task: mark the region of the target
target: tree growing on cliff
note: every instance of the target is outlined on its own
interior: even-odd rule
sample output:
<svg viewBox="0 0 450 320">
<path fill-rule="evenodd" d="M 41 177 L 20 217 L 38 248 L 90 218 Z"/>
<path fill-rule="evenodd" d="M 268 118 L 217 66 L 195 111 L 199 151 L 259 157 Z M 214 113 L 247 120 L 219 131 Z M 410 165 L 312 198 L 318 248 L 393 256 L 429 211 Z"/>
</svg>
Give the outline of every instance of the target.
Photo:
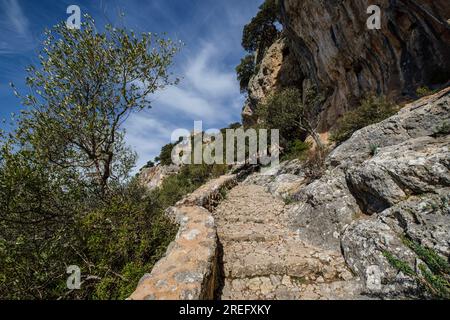
<svg viewBox="0 0 450 320">
<path fill-rule="evenodd" d="M 278 15 L 278 7 L 277 0 L 266 0 L 259 8 L 257 15 L 244 27 L 242 38 L 242 47 L 251 54 L 243 58 L 240 63 L 236 68 L 237 77 L 240 84 L 240 87 L 242 94 L 248 90 L 248 85 L 251 78 L 254 75 L 266 49 L 272 45 L 276 40 L 279 34 L 276 24 L 279 20 Z"/>
<path fill-rule="evenodd" d="M 254 62 L 255 58 L 254 55 L 248 55 L 242 59 L 241 58 L 241 62 L 236 68 L 237 77 L 240 84 L 240 89 L 242 93 L 246 92 L 248 90 L 248 86 L 251 78 L 253 75 L 255 70 L 255 66 Z"/>
<path fill-rule="evenodd" d="M 278 7 L 277 0 L 266 0 L 259 8 L 257 15 L 253 18 L 250 23 L 245 26 L 243 32 L 242 45 L 245 50 L 251 53 L 258 51 L 260 51 L 257 53 L 262 55 L 264 50 L 272 44 L 276 39 L 279 33 L 276 26 L 276 22 L 278 21 Z"/>
<path fill-rule="evenodd" d="M 62 168 L 75 168 L 82 173 L 86 179 L 91 179 L 104 193 L 111 178 L 118 180 L 126 175 L 134 163 L 134 156 L 124 145 L 124 133 L 122 125 L 132 112 L 152 107 L 149 96 L 158 90 L 175 83 L 168 69 L 171 65 L 179 46 L 167 40 L 150 33 L 144 33 L 139 37 L 133 32 L 106 26 L 106 33 L 98 33 L 93 20 L 88 15 L 79 30 L 69 29 L 62 23 L 55 26 L 53 30 L 46 32 L 47 37 L 40 57 L 40 68 L 33 66 L 28 68 L 27 84 L 31 93 L 23 97 L 23 103 L 30 108 L 20 118 L 18 135 L 23 144 L 27 144 L 53 165 Z"/>
</svg>

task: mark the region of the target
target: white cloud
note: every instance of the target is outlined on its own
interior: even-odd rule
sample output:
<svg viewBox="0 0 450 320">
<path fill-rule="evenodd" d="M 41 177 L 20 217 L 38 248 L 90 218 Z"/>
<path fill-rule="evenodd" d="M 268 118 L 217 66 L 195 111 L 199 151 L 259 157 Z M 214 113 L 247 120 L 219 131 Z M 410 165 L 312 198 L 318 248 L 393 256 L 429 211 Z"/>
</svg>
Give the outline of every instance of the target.
<svg viewBox="0 0 450 320">
<path fill-rule="evenodd" d="M 198 91 L 211 97 L 220 97 L 229 95 L 231 93 L 235 93 L 236 85 L 235 74 L 231 72 L 218 70 L 215 66 L 214 62 L 220 55 L 219 49 L 212 44 L 205 44 L 202 48 L 199 54 L 192 59 L 188 60 L 187 66 L 184 71 L 186 79 L 193 88 Z"/>
<path fill-rule="evenodd" d="M 32 46 L 33 40 L 28 20 L 19 3 L 18 0 L 0 0 L 0 30 L 8 31 L 0 35 L 0 53 L 14 53 L 14 52 L 27 50 Z"/>
<path fill-rule="evenodd" d="M 184 48 L 177 60 L 177 66 L 175 73 L 182 79 L 177 87 L 170 87 L 152 97 L 153 103 L 153 109 L 149 112 L 153 117 L 137 115 L 128 121 L 128 142 L 135 147 L 140 157 L 138 167 L 159 153 L 161 147 L 170 141 L 171 132 L 178 128 L 185 128 L 190 131 L 193 129 L 193 121 L 199 120 L 203 121 L 203 129 L 221 128 L 240 119 L 240 114 L 245 98 L 240 94 L 239 85 L 234 70 L 235 65 L 239 60 L 241 53 L 240 47 L 242 27 L 254 13 L 256 8 L 259 4 L 254 2 L 230 6 L 217 2 L 217 10 L 209 7 L 206 14 L 200 6 L 195 24 L 179 32 L 189 36 L 186 40 L 188 47 Z M 218 16 L 226 18 L 217 20 Z M 239 20 L 235 21 L 238 14 Z M 244 12 L 235 12 L 240 10 Z"/>
<path fill-rule="evenodd" d="M 181 70 L 182 82 L 177 86 L 168 87 L 153 97 L 153 109 L 145 113 L 141 113 L 131 116 L 127 123 L 127 141 L 139 154 L 138 168 L 151 158 L 159 154 L 161 146 L 169 142 L 173 130 L 179 128 L 185 128 L 189 131 L 193 129 L 193 121 L 203 120 L 204 130 L 217 126 L 224 126 L 236 119 L 243 102 L 236 79 L 234 74 L 220 68 L 220 64 L 223 60 L 223 51 L 217 49 L 213 46 L 213 42 L 205 43 L 195 52 L 188 56 Z"/>
<path fill-rule="evenodd" d="M 170 141 L 171 131 L 172 133 L 171 127 L 172 125 L 161 120 L 151 116 L 148 111 L 142 111 L 139 113 L 132 114 L 125 125 L 126 133 L 126 138 L 127 144 L 133 148 L 137 153 L 139 157 L 138 159 L 137 168 L 141 167 L 149 160 L 158 154 L 162 145 L 166 144 Z"/>
<path fill-rule="evenodd" d="M 28 28 L 29 24 L 28 20 L 25 16 L 17 0 L 3 0 L 6 6 L 7 10 L 7 15 L 14 29 L 21 35 L 26 35 L 28 32 Z"/>
</svg>

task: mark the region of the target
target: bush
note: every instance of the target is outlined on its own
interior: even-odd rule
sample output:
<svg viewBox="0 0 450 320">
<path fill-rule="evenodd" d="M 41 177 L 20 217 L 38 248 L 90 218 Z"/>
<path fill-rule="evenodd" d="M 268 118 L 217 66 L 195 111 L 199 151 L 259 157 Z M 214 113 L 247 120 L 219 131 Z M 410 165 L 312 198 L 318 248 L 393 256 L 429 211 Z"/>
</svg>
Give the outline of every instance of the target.
<svg viewBox="0 0 450 320">
<path fill-rule="evenodd" d="M 304 160 L 308 153 L 307 151 L 309 151 L 311 147 L 311 144 L 298 139 L 296 139 L 296 140 L 288 142 L 287 141 L 287 145 L 286 149 L 283 154 L 282 160 L 285 160 L 300 159 Z"/>
<path fill-rule="evenodd" d="M 172 157 L 172 151 L 176 144 L 170 143 L 162 147 L 159 157 L 157 157 L 157 159 L 160 163 L 162 165 L 168 166 L 173 164 Z"/>
<path fill-rule="evenodd" d="M 426 86 L 421 86 L 423 87 L 419 87 L 416 91 L 417 96 L 419 97 L 423 97 L 431 95 L 437 92 L 437 90 L 432 90 Z"/>
<path fill-rule="evenodd" d="M 412 250 L 416 253 L 423 263 L 420 263 L 418 267 L 419 270 L 415 270 L 409 266 L 407 262 L 400 260 L 391 253 L 386 251 L 384 255 L 388 261 L 393 267 L 416 280 L 418 284 L 434 298 L 443 299 L 450 299 L 450 265 L 447 260 L 442 257 L 433 250 L 422 246 L 418 243 L 409 239 L 404 239 L 404 243 Z"/>
<path fill-rule="evenodd" d="M 270 129 L 280 129 L 280 138 L 282 141 L 283 147 L 286 147 L 289 141 L 294 141 L 305 137 L 306 132 L 302 126 L 301 119 L 304 107 L 302 103 L 302 94 L 299 89 L 289 88 L 268 97 L 266 103 L 260 104 L 256 110 L 256 114 L 261 121 Z"/>
<path fill-rule="evenodd" d="M 240 63 L 236 68 L 237 77 L 240 84 L 240 89 L 242 93 L 246 92 L 248 89 L 248 85 L 250 80 L 254 74 L 255 68 L 254 60 L 254 56 L 252 55 L 247 55 L 245 58 L 241 59 Z"/>
<path fill-rule="evenodd" d="M 445 136 L 450 134 L 450 122 L 446 121 L 437 127 L 434 131 L 433 135 L 434 137 Z"/>
<path fill-rule="evenodd" d="M 359 107 L 355 110 L 346 113 L 337 123 L 337 129 L 333 130 L 330 136 L 330 140 L 337 142 L 339 144 L 350 138 L 354 132 L 369 125 L 380 122 L 393 115 L 399 110 L 398 106 L 388 100 L 384 96 L 376 97 L 372 96 L 364 99 Z"/>
</svg>

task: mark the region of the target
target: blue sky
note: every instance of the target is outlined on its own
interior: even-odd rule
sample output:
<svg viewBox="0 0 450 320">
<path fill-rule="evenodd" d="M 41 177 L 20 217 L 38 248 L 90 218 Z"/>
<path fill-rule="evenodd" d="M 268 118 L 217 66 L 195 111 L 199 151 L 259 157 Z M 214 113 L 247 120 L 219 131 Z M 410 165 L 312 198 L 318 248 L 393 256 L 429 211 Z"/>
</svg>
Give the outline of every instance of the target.
<svg viewBox="0 0 450 320">
<path fill-rule="evenodd" d="M 169 88 L 153 97 L 154 103 L 153 109 L 133 115 L 126 124 L 127 134 L 127 141 L 139 154 L 138 168 L 158 154 L 161 146 L 169 142 L 171 133 L 175 128 L 184 128 L 193 130 L 193 120 L 203 120 L 204 129 L 219 128 L 240 120 L 240 112 L 245 98 L 240 93 L 234 70 L 244 53 L 240 45 L 243 26 L 254 16 L 263 0 L 79 0 L 0 0 L 0 118 L 9 118 L 11 113 L 20 110 L 21 106 L 8 84 L 12 82 L 24 93 L 25 68 L 31 64 L 37 64 L 37 57 L 44 29 L 67 19 L 66 9 L 70 5 L 75 4 L 80 6 L 82 13 L 89 13 L 100 24 L 110 23 L 144 32 L 166 32 L 168 37 L 183 41 L 186 45 L 176 59 L 173 71 L 182 79 L 178 86 Z M 120 18 L 119 12 L 125 12 L 125 18 Z"/>
</svg>

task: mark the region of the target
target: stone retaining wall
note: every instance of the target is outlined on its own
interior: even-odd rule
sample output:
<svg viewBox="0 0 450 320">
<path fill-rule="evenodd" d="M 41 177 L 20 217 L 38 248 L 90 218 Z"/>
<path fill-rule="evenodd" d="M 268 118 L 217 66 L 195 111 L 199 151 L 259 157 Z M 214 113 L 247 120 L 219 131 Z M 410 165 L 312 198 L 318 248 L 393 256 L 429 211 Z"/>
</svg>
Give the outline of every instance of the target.
<svg viewBox="0 0 450 320">
<path fill-rule="evenodd" d="M 132 300 L 204 300 L 213 299 L 218 282 L 218 241 L 215 222 L 211 210 L 222 198 L 221 191 L 237 185 L 237 175 L 226 175 L 207 183 L 180 201 L 173 207 L 166 210 L 167 215 L 180 226 L 176 239 L 169 245 L 165 257 L 156 263 L 151 273 L 143 276 L 134 293 L 128 298 Z"/>
</svg>

